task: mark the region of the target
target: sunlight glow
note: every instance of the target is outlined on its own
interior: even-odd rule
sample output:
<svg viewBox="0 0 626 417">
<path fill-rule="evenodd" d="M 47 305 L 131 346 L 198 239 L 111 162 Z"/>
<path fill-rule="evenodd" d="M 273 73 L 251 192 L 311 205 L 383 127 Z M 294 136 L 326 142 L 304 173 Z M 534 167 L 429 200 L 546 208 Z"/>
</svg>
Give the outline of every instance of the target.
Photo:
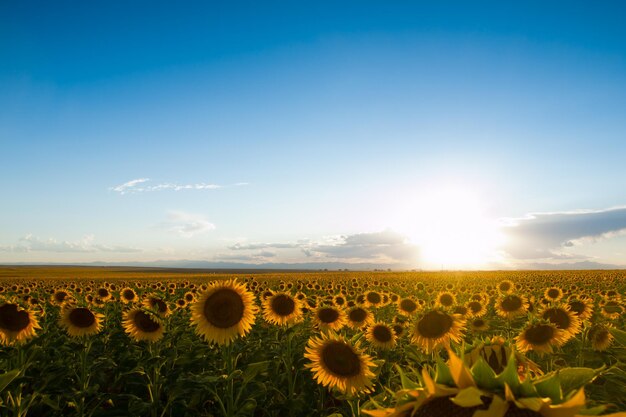
<svg viewBox="0 0 626 417">
<path fill-rule="evenodd" d="M 459 269 L 464 268 L 477 269 L 502 260 L 497 248 L 502 245 L 504 238 L 496 220 L 487 218 L 480 200 L 469 190 L 458 188 L 445 188 L 421 194 L 414 204 L 410 204 L 410 219 L 406 217 L 404 227 L 412 241 L 420 247 L 422 267 L 426 269 Z"/>
</svg>

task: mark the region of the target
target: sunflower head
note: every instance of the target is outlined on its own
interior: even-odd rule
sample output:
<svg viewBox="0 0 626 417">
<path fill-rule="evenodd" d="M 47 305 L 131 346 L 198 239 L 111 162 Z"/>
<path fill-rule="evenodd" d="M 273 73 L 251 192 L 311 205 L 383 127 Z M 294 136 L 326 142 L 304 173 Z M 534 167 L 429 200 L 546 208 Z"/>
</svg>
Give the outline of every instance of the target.
<svg viewBox="0 0 626 417">
<path fill-rule="evenodd" d="M 419 318 L 418 318 L 413 327 L 412 342 L 419 346 L 427 352 L 449 345 L 451 341 L 458 342 L 462 339 L 462 331 L 465 325 L 465 320 L 459 315 L 450 313 L 446 311 L 438 309 L 426 310 Z"/>
<path fill-rule="evenodd" d="M 254 294 L 247 290 L 246 286 L 234 280 L 216 281 L 209 285 L 206 291 L 199 296 L 198 300 L 191 305 L 191 321 L 196 327 L 196 333 L 200 334 L 207 342 L 222 345 L 228 345 L 237 337 L 244 336 L 250 331 L 254 322 L 257 308 L 254 302 Z"/>
<path fill-rule="evenodd" d="M 348 395 L 357 395 L 362 392 L 370 392 L 373 386 L 374 369 L 375 365 L 371 357 L 363 352 L 358 345 L 353 345 L 344 338 L 332 332 L 328 332 L 319 337 L 310 338 L 306 347 L 304 356 L 312 362 L 305 366 L 312 370 L 314 379 L 320 384 L 331 389 L 335 388 Z"/>
<path fill-rule="evenodd" d="M 159 340 L 164 335 L 164 326 L 161 318 L 150 310 L 138 308 L 134 308 L 123 313 L 123 326 L 127 334 L 136 341 L 149 341 L 151 342 Z"/>
<path fill-rule="evenodd" d="M 323 331 L 329 330 L 336 331 L 340 329 L 346 324 L 347 320 L 344 310 L 334 306 L 327 306 L 321 305 L 315 309 L 313 320 L 319 329 Z"/>
<path fill-rule="evenodd" d="M 366 338 L 372 346 L 376 348 L 385 350 L 395 348 L 397 340 L 397 335 L 392 327 L 383 322 L 377 322 L 369 326 L 365 334 Z"/>
<path fill-rule="evenodd" d="M 302 318 L 301 303 L 298 299 L 293 297 L 288 293 L 282 292 L 278 292 L 267 298 L 263 302 L 263 316 L 266 321 L 273 324 L 281 326 L 291 325 L 299 321 Z"/>
<path fill-rule="evenodd" d="M 93 311 L 86 307 L 71 306 L 67 306 L 62 309 L 59 321 L 60 326 L 65 329 L 69 336 L 76 337 L 87 336 L 97 334 L 101 329 L 101 323 L 104 317 L 102 314 Z"/>
<path fill-rule="evenodd" d="M 17 302 L 9 301 L 4 302 L 0 302 L 0 344 L 10 345 L 16 343 L 21 343 L 35 336 L 36 330 L 41 328 L 34 312 L 30 310 L 22 308 Z"/>
</svg>

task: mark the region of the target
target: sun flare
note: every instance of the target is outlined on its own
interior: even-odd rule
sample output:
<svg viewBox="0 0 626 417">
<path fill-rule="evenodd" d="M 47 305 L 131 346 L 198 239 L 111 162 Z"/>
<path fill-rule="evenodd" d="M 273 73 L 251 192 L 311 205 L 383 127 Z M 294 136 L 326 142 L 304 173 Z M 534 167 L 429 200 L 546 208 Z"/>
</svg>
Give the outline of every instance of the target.
<svg viewBox="0 0 626 417">
<path fill-rule="evenodd" d="M 404 227 L 413 243 L 420 247 L 420 260 L 423 267 L 428 269 L 441 268 L 445 269 L 480 268 L 502 259 L 498 250 L 504 239 L 496 220 L 487 217 L 484 206 L 478 197 L 469 190 L 458 188 L 445 188 L 421 194 L 410 209 L 410 218 L 406 218 Z"/>
</svg>

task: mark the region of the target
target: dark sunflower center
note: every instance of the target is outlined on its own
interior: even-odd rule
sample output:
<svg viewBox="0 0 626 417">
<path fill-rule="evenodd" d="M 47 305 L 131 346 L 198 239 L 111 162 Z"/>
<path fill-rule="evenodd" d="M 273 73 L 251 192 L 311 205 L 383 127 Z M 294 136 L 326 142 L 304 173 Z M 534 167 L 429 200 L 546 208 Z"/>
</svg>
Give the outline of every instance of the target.
<svg viewBox="0 0 626 417">
<path fill-rule="evenodd" d="M 87 328 L 94 324 L 96 320 L 95 316 L 89 309 L 80 307 L 82 308 L 75 308 L 70 312 L 69 316 L 69 320 L 73 326 L 83 328 Z"/>
<path fill-rule="evenodd" d="M 522 306 L 522 300 L 520 297 L 513 295 L 509 295 L 502 300 L 501 305 L 502 309 L 507 312 L 511 312 L 519 310 Z"/>
<path fill-rule="evenodd" d="M 603 306 L 603 310 L 608 313 L 620 313 L 622 312 L 622 308 L 617 302 L 613 301 L 609 301 Z"/>
<path fill-rule="evenodd" d="M 548 297 L 553 298 L 553 299 L 558 297 L 560 294 L 559 290 L 554 288 L 550 288 L 547 293 Z"/>
<path fill-rule="evenodd" d="M 471 302 L 467 304 L 467 306 L 471 312 L 475 314 L 479 312 L 480 312 L 482 308 L 482 304 L 480 302 L 476 301 L 471 301 Z"/>
<path fill-rule="evenodd" d="M 128 289 L 129 290 L 124 290 L 122 293 L 123 298 L 127 300 L 131 301 L 135 298 L 135 294 L 132 290 Z"/>
<path fill-rule="evenodd" d="M 410 313 L 416 310 L 417 308 L 417 304 L 413 301 L 409 299 L 403 299 L 400 303 L 400 308 L 404 311 Z"/>
<path fill-rule="evenodd" d="M 586 306 L 583 302 L 577 300 L 569 302 L 570 309 L 578 315 L 582 314 L 584 311 Z"/>
<path fill-rule="evenodd" d="M 369 292 L 366 297 L 366 300 L 371 303 L 374 304 L 379 304 L 381 301 L 382 300 L 380 294 L 379 294 L 375 292 Z"/>
<path fill-rule="evenodd" d="M 552 308 L 545 311 L 542 315 L 543 318 L 548 320 L 552 323 L 556 325 L 560 329 L 568 329 L 571 324 L 571 320 L 569 316 L 566 311 L 560 308 Z"/>
<path fill-rule="evenodd" d="M 545 324 L 537 324 L 527 329 L 524 333 L 524 339 L 534 345 L 541 345 L 546 344 L 551 341 L 554 335 L 555 330 L 552 326 Z"/>
<path fill-rule="evenodd" d="M 399 324 L 395 324 L 394 326 L 393 324 L 393 330 L 397 337 L 401 336 L 404 332 L 404 328 L 403 326 Z"/>
<path fill-rule="evenodd" d="M 479 318 L 480 319 L 475 319 L 473 322 L 474 327 L 483 327 L 485 325 L 485 321 L 484 320 Z"/>
<path fill-rule="evenodd" d="M 376 340 L 384 343 L 388 342 L 392 340 L 392 332 L 390 328 L 386 326 L 382 325 L 378 325 L 374 327 L 373 331 L 373 335 Z"/>
<path fill-rule="evenodd" d="M 610 334 L 608 330 L 604 328 L 596 330 L 592 334 L 592 339 L 595 343 L 600 344 L 607 342 L 609 340 Z"/>
<path fill-rule="evenodd" d="M 417 328 L 421 336 L 428 338 L 435 339 L 444 336 L 449 331 L 453 324 L 453 318 L 449 316 L 449 315 L 439 311 L 431 311 L 422 317 L 417 324 Z"/>
<path fill-rule="evenodd" d="M 272 298 L 271 304 L 271 308 L 274 313 L 280 316 L 288 316 L 295 311 L 295 303 L 293 299 L 289 296 L 285 294 L 280 294 Z"/>
<path fill-rule="evenodd" d="M 216 291 L 208 297 L 204 304 L 204 317 L 214 326 L 223 329 L 229 328 L 239 323 L 244 315 L 244 302 L 240 295 L 234 290 L 227 288 L 223 288 Z"/>
<path fill-rule="evenodd" d="M 153 320 L 149 314 L 142 311 L 138 311 L 134 317 L 134 323 L 137 328 L 141 331 L 147 333 L 151 333 L 156 331 L 160 329 L 160 325 L 157 321 Z"/>
<path fill-rule="evenodd" d="M 463 315 L 467 314 L 467 308 L 464 306 L 456 306 L 454 309 L 454 313 L 457 314 Z"/>
<path fill-rule="evenodd" d="M 54 294 L 55 301 L 60 303 L 64 301 L 66 298 L 68 294 L 67 293 L 63 291 L 59 291 Z"/>
<path fill-rule="evenodd" d="M 193 301 L 194 296 L 192 296 L 194 295 L 189 293 L 185 295 L 185 297 L 186 301 L 190 302 Z"/>
<path fill-rule="evenodd" d="M 322 348 L 321 359 L 326 368 L 332 373 L 341 377 L 353 377 L 359 375 L 361 368 L 360 358 L 354 351 L 352 347 L 340 341 L 334 341 L 327 344 Z"/>
<path fill-rule="evenodd" d="M 367 317 L 367 313 L 364 309 L 360 308 L 352 309 L 349 313 L 349 317 L 350 321 L 355 322 L 360 322 L 364 321 Z"/>
<path fill-rule="evenodd" d="M 414 415 L 416 417 L 448 417 L 452 416 L 459 417 L 473 417 L 475 410 L 486 410 L 491 402 L 491 398 L 485 397 L 480 397 L 483 401 L 483 405 L 474 407 L 463 407 L 455 404 L 449 399 L 452 397 L 440 397 L 429 401 L 419 408 Z M 408 410 L 406 417 L 411 416 L 411 410 Z"/>
<path fill-rule="evenodd" d="M 335 309 L 333 308 L 321 308 L 320 310 L 319 308 L 317 315 L 320 321 L 328 324 L 333 323 L 338 320 L 339 316 L 339 312 Z"/>
<path fill-rule="evenodd" d="M 449 294 L 442 294 L 439 299 L 440 303 L 444 306 L 451 306 L 454 302 L 454 301 L 453 297 Z"/>
<path fill-rule="evenodd" d="M 102 298 L 106 298 L 109 294 L 108 290 L 104 288 L 99 288 L 97 292 L 98 296 Z"/>
<path fill-rule="evenodd" d="M 499 288 L 500 290 L 505 292 L 510 290 L 511 286 L 510 283 L 506 282 L 507 283 L 501 283 L 499 286 Z"/>
<path fill-rule="evenodd" d="M 28 312 L 22 310 L 18 310 L 18 306 L 15 304 L 5 304 L 0 307 L 0 328 L 2 328 L 14 332 L 18 332 L 26 328 L 30 323 L 30 318 Z"/>
</svg>

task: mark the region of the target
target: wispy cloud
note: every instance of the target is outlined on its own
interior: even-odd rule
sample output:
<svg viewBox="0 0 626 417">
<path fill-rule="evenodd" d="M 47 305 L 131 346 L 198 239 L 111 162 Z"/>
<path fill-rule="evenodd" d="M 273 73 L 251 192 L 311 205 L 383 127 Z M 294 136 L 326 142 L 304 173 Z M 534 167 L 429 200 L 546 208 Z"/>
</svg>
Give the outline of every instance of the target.
<svg viewBox="0 0 626 417">
<path fill-rule="evenodd" d="M 503 249 L 512 257 L 518 259 L 586 259 L 584 255 L 575 255 L 564 252 L 565 249 L 621 235 L 626 232 L 626 207 L 622 206 L 599 210 L 578 210 L 559 212 L 531 213 L 521 218 L 511 219 L 505 219 L 503 230 L 507 238 Z"/>
<path fill-rule="evenodd" d="M 173 191 L 190 190 L 213 190 L 231 187 L 246 186 L 250 184 L 246 182 L 240 182 L 232 184 L 223 185 L 208 183 L 204 183 L 182 184 L 170 182 L 166 182 L 154 184 L 145 184 L 151 181 L 149 178 L 138 178 L 110 188 L 108 189 L 123 195 L 128 194 L 169 190 Z"/>
<path fill-rule="evenodd" d="M 215 225 L 207 220 L 203 215 L 189 213 L 181 211 L 170 211 L 167 216 L 167 220 L 159 224 L 159 227 L 176 234 L 182 237 L 189 238 L 206 233 L 215 229 Z"/>
<path fill-rule="evenodd" d="M 43 252 L 66 253 L 88 253 L 101 252 L 124 253 L 131 253 L 142 252 L 141 249 L 131 247 L 114 245 L 112 246 L 95 243 L 95 237 L 92 235 L 88 235 L 77 241 L 72 241 L 58 240 L 54 238 L 43 239 L 32 234 L 28 234 L 20 239 L 17 245 L 0 246 L 0 252 L 12 252 L 16 253 L 25 252 Z"/>
</svg>

